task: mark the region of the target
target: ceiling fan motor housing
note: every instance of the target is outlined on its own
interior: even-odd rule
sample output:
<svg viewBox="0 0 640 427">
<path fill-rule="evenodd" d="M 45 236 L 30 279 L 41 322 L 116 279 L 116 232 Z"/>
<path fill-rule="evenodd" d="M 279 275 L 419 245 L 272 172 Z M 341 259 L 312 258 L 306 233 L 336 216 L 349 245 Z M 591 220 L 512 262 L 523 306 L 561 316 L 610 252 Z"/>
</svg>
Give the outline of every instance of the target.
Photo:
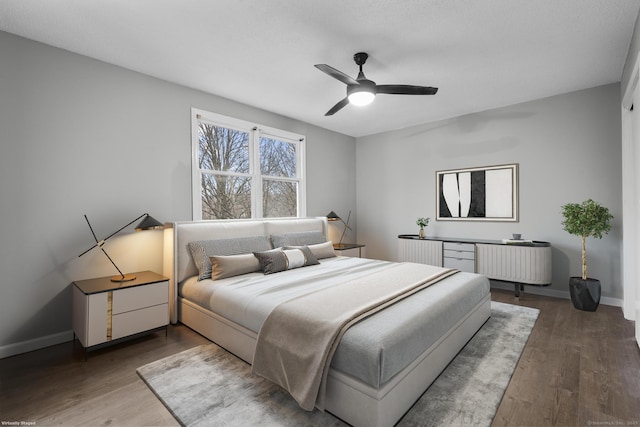
<svg viewBox="0 0 640 427">
<path fill-rule="evenodd" d="M 357 85 L 347 85 L 347 94 L 348 96 L 356 92 L 362 92 L 364 91 L 369 92 L 375 95 L 376 93 L 376 87 L 375 82 L 367 79 L 362 80 L 358 80 L 359 84 Z"/>
</svg>

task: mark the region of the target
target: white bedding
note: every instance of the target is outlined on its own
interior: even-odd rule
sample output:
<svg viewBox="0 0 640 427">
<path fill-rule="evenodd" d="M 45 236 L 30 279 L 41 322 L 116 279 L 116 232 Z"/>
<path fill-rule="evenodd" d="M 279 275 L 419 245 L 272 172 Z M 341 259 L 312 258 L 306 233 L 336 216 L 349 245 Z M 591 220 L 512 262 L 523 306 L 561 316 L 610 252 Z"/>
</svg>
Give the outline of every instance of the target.
<svg viewBox="0 0 640 427">
<path fill-rule="evenodd" d="M 485 277 L 469 273 L 458 273 L 375 315 L 353 326 L 344 336 L 332 362 L 332 367 L 347 373 L 375 387 L 385 383 L 406 366 L 463 317 L 489 293 L 489 282 Z M 253 273 L 215 281 L 191 278 L 184 282 L 180 290 L 181 296 L 257 333 L 271 310 L 280 303 L 324 287 L 335 286 L 343 281 L 368 275 L 389 267 L 394 263 L 384 261 L 347 257 L 322 259 L 320 264 L 268 275 Z"/>
<path fill-rule="evenodd" d="M 336 277 L 344 277 L 355 278 L 367 275 L 391 265 L 390 262 L 348 257 L 334 257 L 320 260 L 320 264 L 266 275 L 261 272 L 246 274 L 215 281 L 208 279 L 198 281 L 196 277 L 189 278 L 182 286 L 180 292 L 181 296 L 216 313 L 257 333 L 269 313 L 279 304 L 295 297 L 337 284 Z"/>
</svg>

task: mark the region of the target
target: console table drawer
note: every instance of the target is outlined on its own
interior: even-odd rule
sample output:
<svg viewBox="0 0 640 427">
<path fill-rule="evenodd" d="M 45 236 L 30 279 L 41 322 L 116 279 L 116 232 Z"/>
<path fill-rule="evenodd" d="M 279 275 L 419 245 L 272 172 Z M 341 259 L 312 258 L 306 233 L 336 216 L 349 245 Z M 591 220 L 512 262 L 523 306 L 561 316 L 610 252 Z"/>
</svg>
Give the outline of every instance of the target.
<svg viewBox="0 0 640 427">
<path fill-rule="evenodd" d="M 471 272 L 471 273 L 475 272 L 475 259 L 452 258 L 444 257 L 443 260 L 443 267 L 448 268 L 452 268 L 457 269 L 461 271 L 467 272 Z"/>
<path fill-rule="evenodd" d="M 443 244 L 443 267 L 456 269 L 467 272 L 475 272 L 475 244 L 471 243 L 453 242 L 444 241 Z"/>
<path fill-rule="evenodd" d="M 475 244 L 473 243 L 468 243 L 454 242 L 444 241 L 443 244 L 443 248 L 445 251 L 448 250 L 458 251 L 475 252 Z"/>
<path fill-rule="evenodd" d="M 474 260 L 475 258 L 475 252 L 456 250 L 445 249 L 443 252 L 443 257 L 446 258 L 467 259 Z"/>
</svg>

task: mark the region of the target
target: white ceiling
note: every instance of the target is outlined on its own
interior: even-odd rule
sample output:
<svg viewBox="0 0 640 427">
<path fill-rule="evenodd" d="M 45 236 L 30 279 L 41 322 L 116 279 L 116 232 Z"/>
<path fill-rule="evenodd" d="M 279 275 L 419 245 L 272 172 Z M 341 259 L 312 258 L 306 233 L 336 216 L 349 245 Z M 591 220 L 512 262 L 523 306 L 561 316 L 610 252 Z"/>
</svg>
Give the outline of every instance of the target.
<svg viewBox="0 0 640 427">
<path fill-rule="evenodd" d="M 619 81 L 640 4 L 640 0 L 282 0 L 0 0 L 0 29 L 12 33 L 123 67 L 357 137 Z M 331 118 L 323 114 L 346 94 L 346 86 L 316 69 L 313 64 L 324 63 L 355 77 L 358 71 L 352 56 L 361 50 L 371 55 L 364 68 L 367 77 L 379 84 L 409 84 L 439 87 L 436 96 L 379 95 L 373 104 L 366 107 L 347 106 Z"/>
</svg>

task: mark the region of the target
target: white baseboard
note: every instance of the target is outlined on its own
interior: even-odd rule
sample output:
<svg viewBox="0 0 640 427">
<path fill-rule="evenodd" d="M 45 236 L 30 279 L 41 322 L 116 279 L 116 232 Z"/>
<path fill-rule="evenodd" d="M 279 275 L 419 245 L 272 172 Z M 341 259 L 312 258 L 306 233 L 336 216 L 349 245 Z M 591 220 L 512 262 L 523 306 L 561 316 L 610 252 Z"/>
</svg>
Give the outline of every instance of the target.
<svg viewBox="0 0 640 427">
<path fill-rule="evenodd" d="M 73 331 L 69 330 L 69 331 L 62 332 L 29 340 L 11 344 L 0 346 L 0 359 L 36 350 L 50 346 L 70 341 L 73 339 Z"/>
<path fill-rule="evenodd" d="M 524 289 L 524 293 L 546 296 L 565 299 L 570 299 L 570 295 L 568 291 L 561 291 L 552 289 L 545 287 L 525 285 Z M 622 307 L 623 302 L 620 298 L 601 297 L 600 304 L 618 307 Z M 514 291 L 514 283 L 500 282 L 491 280 L 491 287 L 507 290 Z"/>
</svg>

